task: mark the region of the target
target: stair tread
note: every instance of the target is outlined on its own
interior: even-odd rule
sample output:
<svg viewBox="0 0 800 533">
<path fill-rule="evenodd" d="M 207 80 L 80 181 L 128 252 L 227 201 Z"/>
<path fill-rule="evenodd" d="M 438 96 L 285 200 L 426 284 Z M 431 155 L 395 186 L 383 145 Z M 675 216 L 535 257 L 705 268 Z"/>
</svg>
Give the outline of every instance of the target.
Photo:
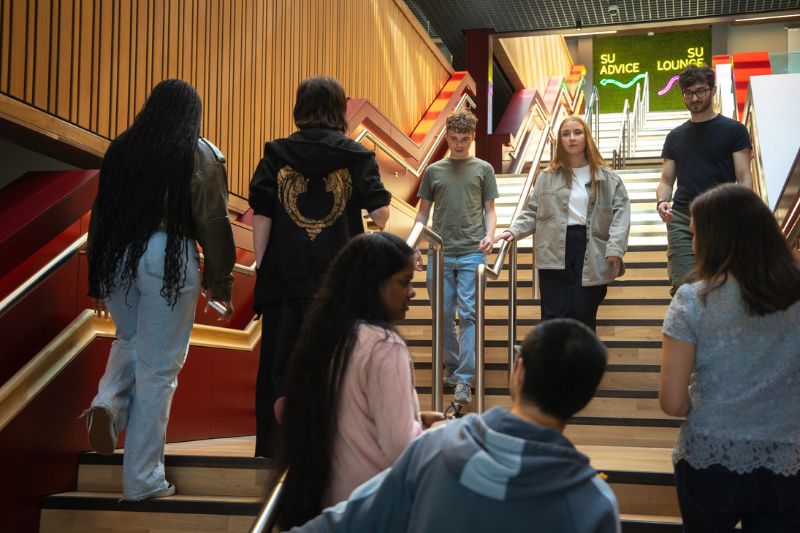
<svg viewBox="0 0 800 533">
<path fill-rule="evenodd" d="M 592 465 L 596 469 L 603 472 L 610 471 L 633 471 L 637 472 L 673 474 L 672 448 L 653 448 L 634 446 L 619 446 L 587 445 L 577 444 L 577 449 L 589 457 Z"/>
<path fill-rule="evenodd" d="M 621 521 L 628 522 L 652 522 L 682 525 L 682 517 L 661 515 L 651 515 L 631 514 L 621 513 L 620 516 Z"/>
<path fill-rule="evenodd" d="M 145 500 L 150 503 L 163 502 L 197 502 L 237 504 L 263 504 L 264 498 L 255 497 L 212 495 L 186 495 L 176 494 L 172 496 L 148 500 Z M 125 505 L 137 504 L 143 502 L 133 502 L 119 501 L 123 494 L 118 492 L 70 491 L 52 495 L 45 497 L 46 499 L 53 498 L 76 499 L 96 499 L 113 501 Z"/>
</svg>

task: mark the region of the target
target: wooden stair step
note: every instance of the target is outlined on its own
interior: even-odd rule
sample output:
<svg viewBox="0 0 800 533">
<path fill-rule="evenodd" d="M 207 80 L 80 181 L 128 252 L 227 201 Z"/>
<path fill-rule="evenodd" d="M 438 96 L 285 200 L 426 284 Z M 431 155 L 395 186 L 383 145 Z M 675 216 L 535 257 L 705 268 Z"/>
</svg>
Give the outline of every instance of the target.
<svg viewBox="0 0 800 533">
<path fill-rule="evenodd" d="M 638 347 L 626 344 L 611 346 L 606 342 L 609 356 L 609 364 L 632 365 L 659 365 L 661 354 L 660 342 L 651 347 Z M 485 345 L 485 362 L 489 364 L 495 363 L 505 364 L 508 358 L 507 343 L 499 346 Z M 414 361 L 431 364 L 431 343 L 415 343 L 409 348 Z"/>
<path fill-rule="evenodd" d="M 622 533 L 681 533 L 683 529 L 681 518 L 677 516 L 669 516 L 649 515 L 621 513 L 620 518 L 622 529 Z"/>
<path fill-rule="evenodd" d="M 140 502 L 120 502 L 121 493 L 103 492 L 80 492 L 76 491 L 43 497 L 40 524 L 40 533 L 74 533 L 91 531 L 122 532 L 138 531 L 151 533 L 182 532 L 225 532 L 244 531 L 249 529 L 263 504 L 264 498 L 219 496 L 189 496 L 179 495 Z"/>
<path fill-rule="evenodd" d="M 577 445 L 633 446 L 642 447 L 668 448 L 674 445 L 678 431 L 677 427 L 592 424 L 571 423 L 566 426 L 565 435 Z"/>
<path fill-rule="evenodd" d="M 263 497 L 271 485 L 274 473 L 274 462 L 269 459 L 250 457 L 228 457 L 185 455 L 165 455 L 165 466 L 167 478 L 178 487 L 180 494 L 187 496 L 204 496 L 223 495 L 233 497 Z M 122 464 L 122 452 L 109 456 L 102 456 L 95 453 L 85 453 L 80 456 L 77 486 L 77 492 L 116 492 L 121 490 Z"/>
<path fill-rule="evenodd" d="M 603 425 L 639 425 L 647 427 L 678 427 L 682 420 L 665 414 L 661 411 L 657 398 L 619 397 L 594 397 L 585 408 L 578 413 L 572 423 L 579 423 Z M 497 405 L 507 408 L 511 408 L 511 398 L 506 389 L 491 389 L 502 393 L 494 394 L 486 394 L 484 400 L 487 409 Z M 431 404 L 430 389 L 418 387 L 418 394 L 420 405 L 427 409 Z M 452 399 L 452 395 L 444 394 L 444 401 L 447 406 Z M 473 406 L 475 400 L 473 395 Z"/>
</svg>

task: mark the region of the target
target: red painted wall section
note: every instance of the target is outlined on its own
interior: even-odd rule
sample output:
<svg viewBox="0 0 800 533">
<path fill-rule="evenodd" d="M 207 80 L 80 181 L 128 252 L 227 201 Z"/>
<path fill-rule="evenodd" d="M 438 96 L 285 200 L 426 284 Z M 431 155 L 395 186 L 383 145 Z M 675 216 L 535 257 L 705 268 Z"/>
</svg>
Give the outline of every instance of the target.
<svg viewBox="0 0 800 533">
<path fill-rule="evenodd" d="M 105 367 L 111 339 L 96 339 L 0 433 L 0 514 L 3 518 L 3 531 L 34 531 L 38 530 L 39 508 L 41 496 L 75 489 L 78 453 L 88 449 L 84 420 L 77 418 L 95 395 L 98 381 Z M 167 439 L 177 441 L 254 434 L 254 392 L 259 350 L 258 345 L 251 352 L 191 347 L 174 399 Z M 96 180 L 90 173 L 82 175 L 84 179 L 70 182 L 74 187 L 60 200 L 44 194 L 46 210 L 30 204 L 27 197 L 18 190 L 11 208 L 17 215 L 5 221 L 3 266 L 12 250 L 18 259 L 0 277 L 0 295 L 5 296 L 88 229 L 89 215 L 87 211 L 96 193 Z M 0 319 L 0 383 L 4 383 L 92 303 L 87 296 L 86 256 L 79 255 L 72 258 L 41 285 Z M 252 320 L 252 293 L 255 277 L 234 272 L 234 318 L 226 327 L 242 329 Z M 197 311 L 197 322 L 218 325 L 216 312 L 203 313 L 202 304 Z M 248 265 L 254 260 L 251 252 L 238 249 L 237 262 Z"/>
<path fill-rule="evenodd" d="M 743 114 L 750 77 L 760 75 L 768 75 L 772 73 L 768 52 L 749 52 L 747 53 L 732 54 L 733 73 L 735 88 L 735 94 L 738 116 L 741 120 Z"/>
<path fill-rule="evenodd" d="M 0 433 L 0 457 L 4 458 L 0 472 L 0 513 L 5 531 L 37 531 L 41 496 L 76 489 L 78 453 L 89 449 L 84 420 L 78 418 L 96 393 L 97 383 L 103 371 L 111 343 L 111 339 L 97 339 L 74 361 Z M 252 353 L 193 347 L 179 376 L 179 383 L 173 402 L 167 436 L 168 442 L 254 434 L 254 389 L 258 360 L 258 346 Z"/>
<path fill-rule="evenodd" d="M 97 192 L 99 170 L 82 171 L 34 172 L 28 173 L 0 191 L 0 256 L 3 260 L 0 264 L 0 278 L 57 236 L 89 210 Z"/>
</svg>

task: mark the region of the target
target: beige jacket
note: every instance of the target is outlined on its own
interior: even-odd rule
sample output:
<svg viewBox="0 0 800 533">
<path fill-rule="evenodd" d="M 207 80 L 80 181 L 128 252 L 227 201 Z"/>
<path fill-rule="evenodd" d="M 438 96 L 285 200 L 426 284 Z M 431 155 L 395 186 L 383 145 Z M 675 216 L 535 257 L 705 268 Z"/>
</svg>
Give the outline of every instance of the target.
<svg viewBox="0 0 800 533">
<path fill-rule="evenodd" d="M 606 256 L 617 256 L 622 258 L 627 248 L 630 225 L 630 204 L 627 192 L 621 178 L 609 169 L 603 168 L 598 173 L 596 198 L 590 198 L 587 217 L 587 232 L 588 240 L 582 276 L 582 286 L 606 285 L 624 273 L 624 263 L 617 266 L 607 261 Z M 530 193 L 527 205 L 509 229 L 517 241 L 534 233 L 534 244 L 535 266 L 540 269 L 565 269 L 565 245 L 570 191 L 561 172 L 544 171 L 538 177 Z"/>
</svg>

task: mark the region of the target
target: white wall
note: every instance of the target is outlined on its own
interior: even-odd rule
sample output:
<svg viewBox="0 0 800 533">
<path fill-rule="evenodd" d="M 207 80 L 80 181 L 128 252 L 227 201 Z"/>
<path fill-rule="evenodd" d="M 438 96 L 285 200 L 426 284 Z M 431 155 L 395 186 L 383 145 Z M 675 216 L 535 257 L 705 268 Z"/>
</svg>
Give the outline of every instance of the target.
<svg viewBox="0 0 800 533">
<path fill-rule="evenodd" d="M 800 121 L 800 106 L 796 105 L 796 95 L 800 93 L 800 73 L 780 75 L 754 76 L 749 79 L 754 101 L 755 118 L 764 169 L 768 205 L 774 209 L 787 177 L 792 164 L 800 148 L 800 137 L 795 130 Z"/>
<path fill-rule="evenodd" d="M 788 38 L 785 23 L 773 23 L 771 24 L 739 25 L 729 25 L 727 32 L 727 54 L 764 51 L 771 53 L 786 53 Z"/>
</svg>

